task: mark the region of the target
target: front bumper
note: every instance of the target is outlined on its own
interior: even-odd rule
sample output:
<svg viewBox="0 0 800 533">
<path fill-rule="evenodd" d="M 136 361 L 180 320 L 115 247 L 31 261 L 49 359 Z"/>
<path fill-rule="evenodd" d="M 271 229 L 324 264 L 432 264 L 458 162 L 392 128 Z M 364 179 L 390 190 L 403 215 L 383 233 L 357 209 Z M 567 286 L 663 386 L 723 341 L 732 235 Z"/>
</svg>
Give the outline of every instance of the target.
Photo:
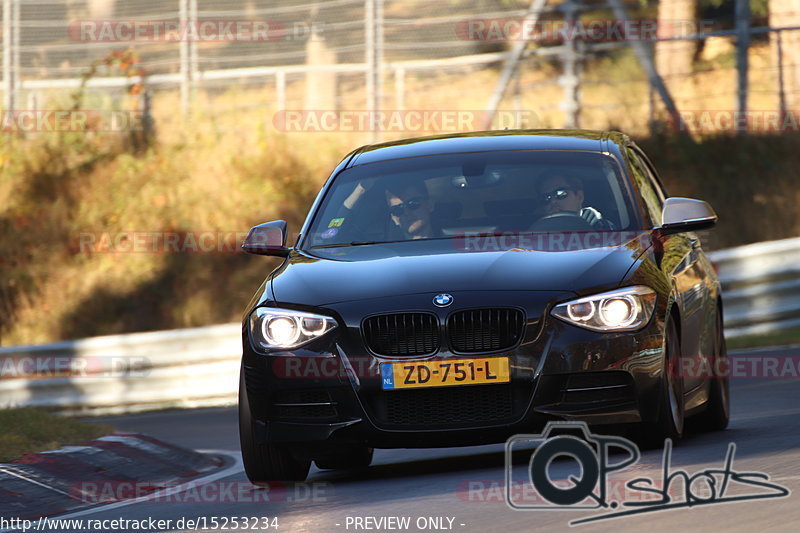
<svg viewBox="0 0 800 533">
<path fill-rule="evenodd" d="M 513 296 L 527 303 L 524 336 L 514 349 L 472 357 L 509 357 L 511 383 L 394 390 L 381 390 L 379 363 L 399 360 L 370 354 L 360 337 L 360 319 L 364 315 L 362 302 L 326 309 L 341 325 L 336 332 L 290 354 L 266 355 L 253 350 L 246 324 L 243 330 L 243 364 L 247 396 L 260 441 L 312 448 L 344 446 L 356 443 L 378 448 L 430 447 L 486 444 L 503 441 L 513 434 L 540 431 L 548 420 L 578 420 L 597 425 L 639 422 L 655 418 L 663 361 L 663 306 L 658 306 L 648 326 L 636 332 L 605 334 L 588 331 L 562 322 L 548 315 L 552 305 L 570 295 L 547 292 Z M 466 307 L 474 303 L 490 307 L 508 302 L 505 295 L 475 293 L 455 295 Z M 442 348 L 434 356 L 411 358 L 406 360 L 469 358 Z M 414 309 L 414 296 L 391 301 L 391 309 Z"/>
</svg>

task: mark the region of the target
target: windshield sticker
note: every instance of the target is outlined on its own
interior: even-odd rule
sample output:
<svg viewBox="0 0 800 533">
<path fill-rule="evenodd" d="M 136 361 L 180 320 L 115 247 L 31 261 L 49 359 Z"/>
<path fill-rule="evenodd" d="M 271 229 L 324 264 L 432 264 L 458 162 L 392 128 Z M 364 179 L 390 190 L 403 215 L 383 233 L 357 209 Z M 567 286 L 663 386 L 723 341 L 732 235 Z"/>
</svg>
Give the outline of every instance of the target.
<svg viewBox="0 0 800 533">
<path fill-rule="evenodd" d="M 341 227 L 345 219 L 343 217 L 341 218 L 332 218 L 328 225 L 328 228 Z"/>
<path fill-rule="evenodd" d="M 320 234 L 320 238 L 324 239 L 328 239 L 333 237 L 337 234 L 339 230 L 336 228 L 329 228 Z"/>
</svg>

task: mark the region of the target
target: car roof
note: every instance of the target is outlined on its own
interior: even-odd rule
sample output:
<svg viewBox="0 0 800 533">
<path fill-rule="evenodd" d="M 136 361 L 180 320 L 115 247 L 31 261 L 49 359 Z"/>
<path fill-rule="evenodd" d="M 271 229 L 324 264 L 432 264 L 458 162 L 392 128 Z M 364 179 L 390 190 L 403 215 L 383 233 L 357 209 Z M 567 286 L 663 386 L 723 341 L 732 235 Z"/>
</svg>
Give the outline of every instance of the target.
<svg viewBox="0 0 800 533">
<path fill-rule="evenodd" d="M 364 146 L 355 151 L 346 166 L 349 167 L 389 160 L 432 155 L 493 151 L 538 150 L 572 150 L 602 152 L 608 152 L 610 145 L 623 145 L 629 142 L 628 137 L 619 132 L 586 130 L 568 130 L 549 129 L 545 130 L 499 130 L 440 135 L 407 139 Z"/>
</svg>

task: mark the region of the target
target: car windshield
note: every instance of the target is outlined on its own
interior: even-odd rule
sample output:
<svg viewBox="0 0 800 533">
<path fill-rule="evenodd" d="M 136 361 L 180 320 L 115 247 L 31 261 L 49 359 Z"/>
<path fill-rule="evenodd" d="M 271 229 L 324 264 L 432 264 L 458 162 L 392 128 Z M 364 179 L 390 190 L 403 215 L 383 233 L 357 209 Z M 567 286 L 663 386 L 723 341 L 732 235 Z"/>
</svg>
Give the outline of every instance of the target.
<svg viewBox="0 0 800 533">
<path fill-rule="evenodd" d="M 566 231 L 623 230 L 640 227 L 629 187 L 615 159 L 608 155 L 594 152 L 533 150 L 486 152 L 415 157 L 360 165 L 341 172 L 334 180 L 314 215 L 303 244 L 304 248 L 354 246 L 381 243 L 452 238 L 475 233 L 506 233 Z"/>
</svg>

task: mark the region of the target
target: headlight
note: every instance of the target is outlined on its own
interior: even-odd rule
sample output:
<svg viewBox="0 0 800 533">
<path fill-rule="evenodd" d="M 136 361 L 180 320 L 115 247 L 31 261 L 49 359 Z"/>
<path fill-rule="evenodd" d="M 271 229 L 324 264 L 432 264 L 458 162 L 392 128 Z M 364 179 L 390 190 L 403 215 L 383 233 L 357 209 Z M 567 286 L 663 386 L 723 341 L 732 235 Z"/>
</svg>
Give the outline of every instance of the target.
<svg viewBox="0 0 800 533">
<path fill-rule="evenodd" d="M 298 311 L 275 308 L 257 308 L 250 316 L 250 327 L 255 344 L 264 349 L 292 349 L 300 346 L 323 335 L 337 326 L 336 321 L 331 317 Z"/>
<path fill-rule="evenodd" d="M 559 304 L 551 311 L 553 315 L 567 322 L 595 331 L 626 331 L 639 329 L 649 321 L 655 306 L 656 293 L 647 286 L 633 286 L 626 288 L 590 296 Z"/>
</svg>

